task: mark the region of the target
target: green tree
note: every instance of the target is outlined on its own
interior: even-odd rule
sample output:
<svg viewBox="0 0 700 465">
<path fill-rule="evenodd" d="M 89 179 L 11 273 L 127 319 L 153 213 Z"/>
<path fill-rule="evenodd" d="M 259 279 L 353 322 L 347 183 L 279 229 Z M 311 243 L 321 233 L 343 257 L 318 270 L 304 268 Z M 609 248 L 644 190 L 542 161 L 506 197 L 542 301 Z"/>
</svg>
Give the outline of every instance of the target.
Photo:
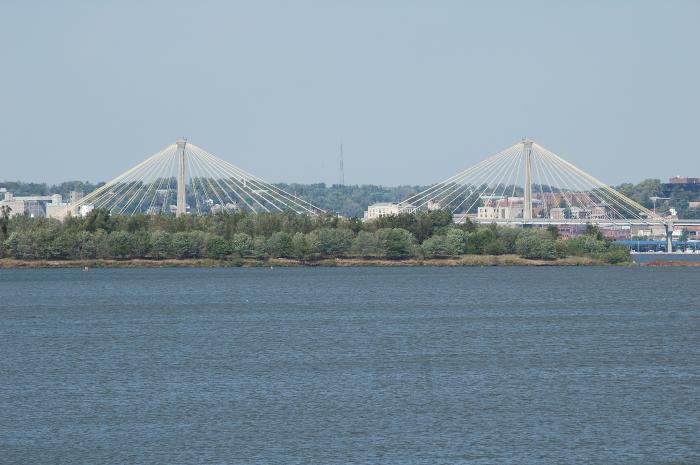
<svg viewBox="0 0 700 465">
<path fill-rule="evenodd" d="M 254 257 L 258 259 L 264 259 L 268 258 L 267 247 L 267 239 L 263 236 L 258 236 L 253 238 L 252 245 L 252 250 L 251 252 Z"/>
<path fill-rule="evenodd" d="M 297 232 L 292 238 L 291 242 L 292 254 L 293 257 L 298 259 L 305 260 L 309 259 L 311 256 L 312 250 L 308 240 L 307 239 L 307 235 L 302 232 Z"/>
<path fill-rule="evenodd" d="M 150 234 L 144 229 L 136 230 L 132 235 L 133 243 L 133 247 L 132 252 L 134 257 L 145 258 L 151 255 L 151 247 L 152 247 Z"/>
<path fill-rule="evenodd" d="M 194 258 L 201 258 L 204 253 L 206 237 L 201 231 L 193 231 L 191 232 L 178 232 L 172 235 L 172 252 L 175 257 L 179 259 Z"/>
<path fill-rule="evenodd" d="M 447 243 L 446 236 L 442 235 L 435 235 L 430 237 L 423 241 L 421 245 L 421 249 L 425 257 L 430 258 L 440 258 L 445 257 L 451 255 L 448 251 L 448 247 Z"/>
<path fill-rule="evenodd" d="M 595 238 L 597 240 L 604 240 L 605 238 L 602 233 L 599 226 L 591 224 L 592 223 L 587 223 L 584 231 L 584 235 Z"/>
<path fill-rule="evenodd" d="M 98 209 L 94 209 L 84 218 L 84 229 L 91 232 L 95 232 L 100 228 L 108 233 L 113 230 L 115 222 L 108 210 Z"/>
<path fill-rule="evenodd" d="M 552 237 L 552 239 L 556 240 L 559 238 L 560 234 L 559 228 L 555 225 L 549 225 L 546 229 L 546 230 Z"/>
<path fill-rule="evenodd" d="M 249 234 L 243 233 L 235 233 L 231 241 L 231 246 L 233 253 L 241 257 L 246 257 L 252 254 L 253 246 L 253 242 L 252 238 Z"/>
<path fill-rule="evenodd" d="M 379 257 L 383 254 L 382 245 L 380 240 L 377 234 L 369 231 L 360 231 L 352 241 L 351 250 L 352 255 L 365 258 Z"/>
<path fill-rule="evenodd" d="M 220 236 L 216 235 L 210 235 L 206 237 L 205 248 L 205 255 L 209 258 L 221 260 L 229 256 L 232 252 L 232 246 L 231 242 Z"/>
<path fill-rule="evenodd" d="M 6 240 L 8 237 L 8 227 L 11 209 L 9 206 L 3 205 L 5 206 L 0 207 L 0 242 Z"/>
<path fill-rule="evenodd" d="M 496 238 L 486 243 L 483 248 L 483 253 L 489 255 L 501 255 L 507 253 L 507 249 L 504 239 Z"/>
<path fill-rule="evenodd" d="M 292 238 L 285 232 L 274 232 L 267 240 L 266 250 L 270 257 L 277 258 L 289 258 L 292 254 Z"/>
<path fill-rule="evenodd" d="M 151 242 L 151 255 L 155 258 L 160 259 L 164 259 L 173 257 L 172 250 L 172 235 L 165 231 L 157 231 L 152 233 L 150 238 Z"/>
<path fill-rule="evenodd" d="M 312 252 L 319 257 L 339 257 L 346 256 L 349 252 L 352 240 L 352 231 L 341 229 L 336 229 L 322 228 L 311 232 L 308 237 Z"/>
<path fill-rule="evenodd" d="M 446 253 L 452 256 L 464 254 L 465 250 L 467 241 L 467 234 L 461 229 L 455 228 L 451 228 L 446 231 L 445 239 Z"/>
<path fill-rule="evenodd" d="M 402 259 L 414 256 L 415 250 L 414 252 L 415 237 L 408 231 L 401 228 L 384 228 L 377 231 L 378 234 L 381 241 L 384 256 L 390 259 Z"/>
<path fill-rule="evenodd" d="M 557 254 L 555 244 L 555 242 L 548 233 L 542 231 L 526 230 L 516 239 L 516 251 L 521 257 L 531 259 L 545 259 L 547 260 L 556 258 Z"/>
<path fill-rule="evenodd" d="M 110 255 L 114 258 L 120 259 L 133 258 L 134 256 L 134 239 L 132 234 L 126 231 L 113 231 L 109 236 Z"/>
</svg>

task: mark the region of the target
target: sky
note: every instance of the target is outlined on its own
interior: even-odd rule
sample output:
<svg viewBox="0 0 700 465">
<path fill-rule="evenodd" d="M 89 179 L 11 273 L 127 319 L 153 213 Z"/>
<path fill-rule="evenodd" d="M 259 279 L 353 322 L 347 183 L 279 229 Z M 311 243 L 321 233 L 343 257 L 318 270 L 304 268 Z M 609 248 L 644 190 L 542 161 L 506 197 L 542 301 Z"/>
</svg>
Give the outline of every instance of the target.
<svg viewBox="0 0 700 465">
<path fill-rule="evenodd" d="M 107 181 L 184 135 L 196 145 L 271 182 L 339 182 L 339 145 L 343 143 L 346 184 L 424 185 L 439 181 L 509 146 L 527 136 L 609 184 L 678 175 L 700 176 L 699 152 L 694 141 L 700 127 L 700 1 L 417 1 L 405 0 L 329 1 L 54 1 L 0 0 L 0 180 L 55 182 L 71 180 Z"/>
</svg>

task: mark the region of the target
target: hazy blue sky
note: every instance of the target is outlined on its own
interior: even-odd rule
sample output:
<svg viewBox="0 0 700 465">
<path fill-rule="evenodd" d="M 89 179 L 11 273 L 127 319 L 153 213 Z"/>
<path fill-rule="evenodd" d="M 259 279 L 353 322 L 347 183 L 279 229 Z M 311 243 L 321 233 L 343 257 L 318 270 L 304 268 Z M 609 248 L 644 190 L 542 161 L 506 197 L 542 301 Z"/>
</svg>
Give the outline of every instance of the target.
<svg viewBox="0 0 700 465">
<path fill-rule="evenodd" d="M 335 182 L 338 178 L 338 144 L 345 143 L 346 183 L 427 184 L 440 180 L 510 145 L 526 134 L 608 183 L 684 174 L 700 176 L 696 140 L 700 127 L 700 1 L 557 1 L 547 2 L 387 1 L 247 2 L 101 1 L 49 2 L 0 0 L 0 138 L 0 180 L 108 180 L 184 134 L 194 143 L 270 181 Z"/>
</svg>

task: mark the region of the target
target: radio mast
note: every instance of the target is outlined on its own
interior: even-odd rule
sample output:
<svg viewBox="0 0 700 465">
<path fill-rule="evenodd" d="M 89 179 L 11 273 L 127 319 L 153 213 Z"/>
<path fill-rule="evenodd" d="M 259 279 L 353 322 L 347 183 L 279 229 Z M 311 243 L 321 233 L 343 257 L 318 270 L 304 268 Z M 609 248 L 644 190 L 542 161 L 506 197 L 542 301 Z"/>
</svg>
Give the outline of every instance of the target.
<svg viewBox="0 0 700 465">
<path fill-rule="evenodd" d="M 341 142 L 340 147 L 340 151 L 339 172 L 339 182 L 340 186 L 344 186 L 345 184 L 344 170 L 343 149 L 343 145 Z"/>
</svg>

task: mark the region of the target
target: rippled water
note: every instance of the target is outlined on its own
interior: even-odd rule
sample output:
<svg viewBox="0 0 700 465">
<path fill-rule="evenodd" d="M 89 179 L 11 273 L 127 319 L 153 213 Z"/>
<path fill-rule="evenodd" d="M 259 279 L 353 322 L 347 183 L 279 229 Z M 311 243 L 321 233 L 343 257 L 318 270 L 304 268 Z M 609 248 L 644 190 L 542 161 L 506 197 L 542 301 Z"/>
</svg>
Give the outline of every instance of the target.
<svg viewBox="0 0 700 465">
<path fill-rule="evenodd" d="M 693 268 L 498 268 L 211 269 L 75 270 L 0 270 L 0 464 L 64 463 L 107 464 L 286 463 L 700 463 L 700 273 Z"/>
</svg>

